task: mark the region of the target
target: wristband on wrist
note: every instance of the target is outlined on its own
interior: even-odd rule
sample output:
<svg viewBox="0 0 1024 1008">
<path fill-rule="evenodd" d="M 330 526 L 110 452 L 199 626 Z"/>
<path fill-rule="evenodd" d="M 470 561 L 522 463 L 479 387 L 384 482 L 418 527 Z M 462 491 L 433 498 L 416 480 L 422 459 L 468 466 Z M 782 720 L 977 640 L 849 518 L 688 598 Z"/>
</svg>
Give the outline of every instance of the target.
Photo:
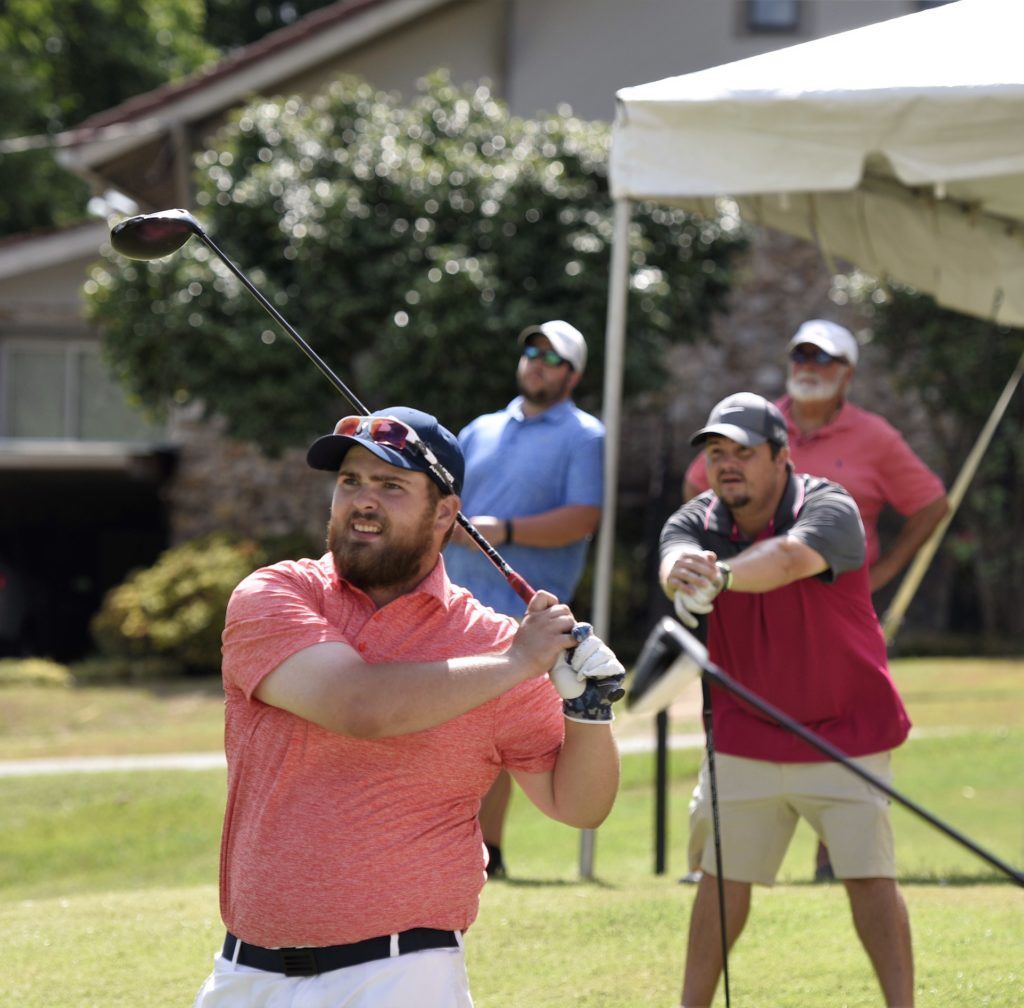
<svg viewBox="0 0 1024 1008">
<path fill-rule="evenodd" d="M 587 724 L 601 724 L 608 723 L 614 720 L 614 713 L 612 709 L 612 703 L 592 679 L 588 679 L 583 693 L 572 699 L 563 699 L 563 716 L 569 720 Z"/>
<path fill-rule="evenodd" d="M 721 561 L 716 561 L 716 567 L 722 579 L 722 584 L 721 591 L 725 591 L 729 589 L 732 583 L 732 572 L 731 567 L 727 562 Z"/>
<path fill-rule="evenodd" d="M 505 542 L 509 544 L 513 542 L 514 531 L 513 520 L 510 518 L 505 520 Z"/>
</svg>

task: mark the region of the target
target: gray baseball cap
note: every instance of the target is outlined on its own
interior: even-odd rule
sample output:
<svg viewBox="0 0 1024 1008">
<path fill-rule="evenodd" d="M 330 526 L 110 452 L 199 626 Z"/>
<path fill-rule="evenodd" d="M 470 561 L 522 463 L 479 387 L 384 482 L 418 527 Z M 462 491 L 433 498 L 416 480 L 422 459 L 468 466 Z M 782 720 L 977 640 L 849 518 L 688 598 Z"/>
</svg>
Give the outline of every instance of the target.
<svg viewBox="0 0 1024 1008">
<path fill-rule="evenodd" d="M 538 334 L 546 336 L 556 353 L 566 360 L 577 373 L 582 373 L 585 367 L 587 355 L 587 346 L 583 335 L 572 325 L 562 320 L 551 320 L 538 325 L 529 326 L 520 333 L 518 339 L 520 345 L 525 345 L 531 336 Z"/>
<path fill-rule="evenodd" d="M 778 408 L 760 395 L 748 392 L 741 392 L 729 396 L 719 402 L 712 410 L 705 425 L 690 438 L 691 445 L 701 445 L 710 435 L 721 435 L 747 447 L 752 447 L 768 441 L 780 446 L 788 446 L 788 435 L 785 419 Z"/>
</svg>

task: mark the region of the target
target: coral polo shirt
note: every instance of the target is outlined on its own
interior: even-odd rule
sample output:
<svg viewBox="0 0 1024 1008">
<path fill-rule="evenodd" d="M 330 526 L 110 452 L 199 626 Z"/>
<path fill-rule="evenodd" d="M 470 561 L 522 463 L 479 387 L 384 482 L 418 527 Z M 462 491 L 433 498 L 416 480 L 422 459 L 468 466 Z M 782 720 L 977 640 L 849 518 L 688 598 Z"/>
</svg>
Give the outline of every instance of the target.
<svg viewBox="0 0 1024 1008">
<path fill-rule="evenodd" d="M 221 849 L 221 912 L 228 929 L 243 941 L 267 947 L 320 946 L 349 943 L 416 927 L 465 930 L 476 918 L 486 859 L 477 818 L 479 803 L 502 767 L 536 774 L 552 769 L 565 734 L 561 700 L 547 676 L 524 682 L 498 698 L 431 729 L 390 738 L 366 740 L 341 736 L 253 697 L 258 684 L 287 657 L 322 641 L 352 645 L 369 664 L 393 661 L 425 662 L 505 651 L 517 627 L 512 619 L 494 614 L 448 580 L 442 559 L 419 587 L 379 609 L 362 591 L 337 578 L 330 554 L 320 559 L 280 563 L 247 576 L 231 597 L 223 639 L 228 795 Z"/>
<path fill-rule="evenodd" d="M 744 686 L 852 757 L 893 749 L 906 739 L 911 724 L 888 670 L 885 642 L 870 599 L 860 518 L 852 498 L 835 483 L 804 474 L 792 475 L 769 528 L 759 538 L 788 535 L 817 551 L 829 565 L 825 572 L 764 593 L 726 591 L 718 596 L 707 622 L 707 643 L 711 659 Z M 818 762 L 829 758 L 750 705 L 718 687 L 713 687 L 713 728 L 716 747 L 723 753 L 774 762 Z M 738 530 L 727 507 L 710 491 L 692 499 L 670 517 L 661 534 L 662 558 L 682 547 L 691 551 L 712 550 L 724 560 L 753 545 Z"/>
<path fill-rule="evenodd" d="M 808 436 L 801 433 L 792 420 L 792 399 L 787 396 L 775 401 L 786 419 L 792 463 L 796 471 L 822 476 L 843 486 L 856 501 L 865 528 L 869 566 L 877 561 L 880 551 L 877 523 L 883 509 L 887 504 L 904 516 L 912 514 L 941 497 L 945 491 L 942 483 L 911 449 L 899 432 L 881 416 L 845 402 L 830 422 Z M 709 488 L 704 457 L 703 452 L 694 459 L 686 473 L 686 479 L 701 492 Z"/>
</svg>

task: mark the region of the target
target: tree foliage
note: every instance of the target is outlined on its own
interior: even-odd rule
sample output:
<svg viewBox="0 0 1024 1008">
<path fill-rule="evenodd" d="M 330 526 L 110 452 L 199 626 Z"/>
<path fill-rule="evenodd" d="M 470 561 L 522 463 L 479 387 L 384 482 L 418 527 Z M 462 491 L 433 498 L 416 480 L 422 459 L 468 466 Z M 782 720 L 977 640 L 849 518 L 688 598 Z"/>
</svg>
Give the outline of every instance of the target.
<svg viewBox="0 0 1024 1008">
<path fill-rule="evenodd" d="M 928 413 L 934 443 L 942 447 L 947 487 L 956 477 L 1024 350 L 1024 332 L 940 308 L 932 298 L 901 288 L 885 291 L 872 286 L 865 301 L 871 305 L 874 339 L 885 348 L 897 386 L 916 395 Z M 970 485 L 943 548 L 955 570 L 951 629 L 995 641 L 1020 636 L 1024 630 L 1024 617 L 1015 592 L 1006 592 L 1006 586 L 1024 584 L 1024 388 L 1018 388 Z"/>
<path fill-rule="evenodd" d="M 0 6 L 0 138 L 50 138 L 129 98 L 185 76 L 218 57 L 219 52 L 244 45 L 332 1 L 328 0 L 293 0 L 275 4 L 264 0 L 8 0 Z M 86 182 L 60 166 L 51 148 L 43 147 L 0 153 L 0 235 L 72 223 L 84 219 L 89 192 Z"/>
<path fill-rule="evenodd" d="M 203 39 L 203 0 L 8 0 L 0 8 L 0 126 L 3 138 L 52 136 L 121 101 L 190 72 L 217 55 Z M 0 154 L 0 235 L 72 222 L 84 218 L 88 192 L 84 182 L 59 166 L 50 148 Z"/>
<path fill-rule="evenodd" d="M 485 87 L 459 89 L 440 74 L 425 82 L 409 106 L 350 78 L 311 100 L 260 101 L 240 111 L 212 148 L 198 157 L 198 200 L 205 229 L 365 403 L 374 409 L 403 401 L 435 413 L 454 429 L 479 412 L 497 408 L 514 395 L 515 335 L 526 325 L 554 317 L 568 318 L 587 335 L 593 352 L 579 398 L 593 405 L 599 391 L 612 222 L 606 175 L 608 128 L 562 114 L 538 121 L 513 118 Z M 315 368 L 280 335 L 262 310 L 204 245 L 195 240 L 170 259 L 143 265 L 112 256 L 87 285 L 89 312 L 102 328 L 112 365 L 132 392 L 151 407 L 194 400 L 226 418 L 232 433 L 274 450 L 303 441 L 349 410 Z M 629 392 L 658 387 L 666 346 L 701 335 L 729 287 L 731 254 L 742 244 L 738 233 L 673 210 L 649 209 L 637 215 L 631 233 L 632 289 L 625 380 Z"/>
<path fill-rule="evenodd" d="M 257 40 L 270 32 L 289 25 L 299 18 L 328 5 L 335 0 L 285 0 L 281 2 L 269 2 L 265 0 L 205 0 L 206 14 L 205 38 L 212 44 L 223 50 L 234 48 Z"/>
</svg>

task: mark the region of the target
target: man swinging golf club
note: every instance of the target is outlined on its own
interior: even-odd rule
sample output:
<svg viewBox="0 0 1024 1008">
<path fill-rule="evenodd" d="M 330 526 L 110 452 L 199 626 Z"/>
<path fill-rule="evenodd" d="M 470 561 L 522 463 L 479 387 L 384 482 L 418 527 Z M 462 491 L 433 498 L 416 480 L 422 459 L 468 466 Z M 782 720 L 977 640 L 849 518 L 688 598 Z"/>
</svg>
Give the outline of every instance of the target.
<svg viewBox="0 0 1024 1008">
<path fill-rule="evenodd" d="M 342 1008 L 471 1008 L 462 950 L 463 934 L 475 918 L 484 878 L 484 848 L 476 815 L 481 799 L 500 770 L 508 768 L 530 800 L 548 816 L 578 828 L 595 827 L 608 815 L 617 789 L 618 763 L 608 701 L 591 680 L 622 680 L 623 666 L 597 637 L 576 641 L 571 610 L 545 591 L 536 593 L 521 624 L 491 611 L 448 580 L 440 553 L 457 515 L 465 463 L 457 441 L 432 415 L 395 406 L 367 416 L 347 417 L 309 449 L 308 464 L 336 476 L 325 557 L 276 564 L 246 577 L 231 597 L 224 634 L 225 739 L 229 789 L 222 841 L 221 912 L 229 934 L 196 1001 L 197 1008 L 234 1008 L 272 1004 Z"/>
<path fill-rule="evenodd" d="M 706 615 L 709 657 L 735 679 L 886 781 L 890 780 L 889 751 L 906 740 L 910 723 L 888 672 L 884 640 L 870 601 L 863 529 L 855 503 L 839 484 L 791 470 L 785 421 L 778 409 L 759 395 L 742 392 L 720 401 L 690 443 L 703 446 L 711 489 L 683 505 L 666 523 L 661 537 L 661 582 L 683 624 L 694 629 Z M 722 845 L 722 876 L 728 945 L 740 935 L 749 911 L 752 883 L 772 885 L 799 818 L 805 818 L 829 847 L 836 876 L 845 884 L 857 932 L 875 970 L 888 1006 L 913 1005 L 913 968 L 908 914 L 896 883 L 892 835 L 886 797 L 733 694 L 712 687 Z M 682 998 L 684 1008 L 710 1005 L 722 967 L 717 880 L 709 826 L 707 770 L 703 768 L 691 808 L 691 842 L 701 845 L 703 874 L 692 910 Z"/>
</svg>

